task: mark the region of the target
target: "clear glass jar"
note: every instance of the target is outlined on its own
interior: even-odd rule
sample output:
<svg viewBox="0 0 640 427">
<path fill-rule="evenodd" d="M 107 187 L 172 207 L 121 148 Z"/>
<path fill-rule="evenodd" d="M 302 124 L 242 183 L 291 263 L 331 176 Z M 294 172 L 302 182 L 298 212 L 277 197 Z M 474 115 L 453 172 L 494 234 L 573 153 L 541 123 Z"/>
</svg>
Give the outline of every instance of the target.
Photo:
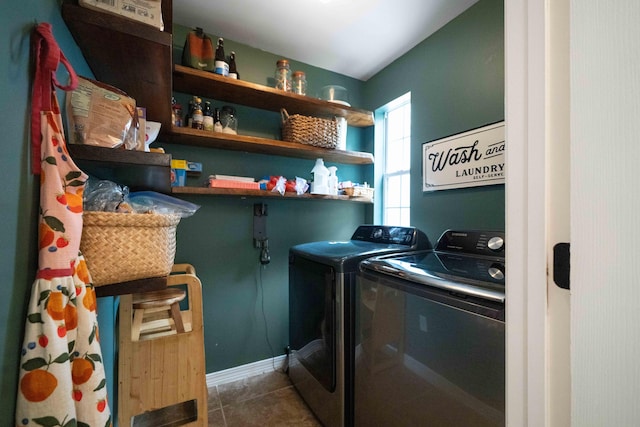
<svg viewBox="0 0 640 427">
<path fill-rule="evenodd" d="M 237 120 L 235 108 L 228 106 L 223 106 L 220 115 L 220 123 L 222 127 L 222 132 L 230 134 L 237 134 L 238 122 Z"/>
<path fill-rule="evenodd" d="M 289 61 L 285 59 L 277 60 L 277 63 L 274 78 L 275 76 L 275 88 L 289 92 L 292 91 L 292 77 L 290 68 Z"/>
<path fill-rule="evenodd" d="M 292 88 L 294 93 L 301 95 L 306 95 L 307 85 L 305 72 L 301 71 L 296 71 L 293 73 L 292 84 Z"/>
</svg>

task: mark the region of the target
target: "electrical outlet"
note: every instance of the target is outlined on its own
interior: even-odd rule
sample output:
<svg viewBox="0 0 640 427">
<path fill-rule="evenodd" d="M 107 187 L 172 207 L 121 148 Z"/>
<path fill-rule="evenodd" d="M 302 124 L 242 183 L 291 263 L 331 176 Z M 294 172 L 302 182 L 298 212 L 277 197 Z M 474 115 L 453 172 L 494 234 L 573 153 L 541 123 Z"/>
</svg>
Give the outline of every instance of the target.
<svg viewBox="0 0 640 427">
<path fill-rule="evenodd" d="M 419 315 L 419 327 L 421 331 L 426 333 L 428 330 L 427 321 L 426 316 L 420 315 Z"/>
</svg>

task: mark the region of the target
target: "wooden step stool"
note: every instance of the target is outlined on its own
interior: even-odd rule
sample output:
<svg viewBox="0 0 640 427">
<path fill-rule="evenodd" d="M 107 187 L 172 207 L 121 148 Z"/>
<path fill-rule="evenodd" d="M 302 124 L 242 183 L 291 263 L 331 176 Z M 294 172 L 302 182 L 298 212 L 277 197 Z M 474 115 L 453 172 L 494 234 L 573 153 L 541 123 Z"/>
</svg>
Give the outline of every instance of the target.
<svg viewBox="0 0 640 427">
<path fill-rule="evenodd" d="M 185 425 L 207 427 L 207 393 L 204 351 L 201 282 L 195 274 L 195 269 L 190 264 L 175 264 L 171 275 L 167 279 L 167 289 L 134 295 L 121 295 L 119 307 L 118 404 L 117 415 L 118 425 L 140 427 L 180 426 Z M 186 298 L 189 308 L 180 310 L 180 302 Z"/>
<path fill-rule="evenodd" d="M 176 288 L 169 287 L 166 289 L 136 294 L 132 295 L 133 321 L 131 331 L 131 337 L 132 341 L 155 338 L 159 336 L 186 332 L 185 330 L 180 309 L 180 303 L 186 296 L 186 291 Z"/>
</svg>

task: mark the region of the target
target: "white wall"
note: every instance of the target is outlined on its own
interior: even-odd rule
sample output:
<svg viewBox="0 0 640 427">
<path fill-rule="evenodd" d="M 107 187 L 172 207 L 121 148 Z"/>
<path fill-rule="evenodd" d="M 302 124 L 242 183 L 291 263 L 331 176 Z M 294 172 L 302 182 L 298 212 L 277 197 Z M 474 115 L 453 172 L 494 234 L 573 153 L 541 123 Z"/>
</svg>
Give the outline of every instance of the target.
<svg viewBox="0 0 640 427">
<path fill-rule="evenodd" d="M 640 27 L 640 3 L 636 0 L 599 0 L 583 1 L 571 0 L 571 244 L 572 425 L 577 427 L 600 426 L 640 426 L 640 223 L 638 212 L 640 208 Z"/>
</svg>

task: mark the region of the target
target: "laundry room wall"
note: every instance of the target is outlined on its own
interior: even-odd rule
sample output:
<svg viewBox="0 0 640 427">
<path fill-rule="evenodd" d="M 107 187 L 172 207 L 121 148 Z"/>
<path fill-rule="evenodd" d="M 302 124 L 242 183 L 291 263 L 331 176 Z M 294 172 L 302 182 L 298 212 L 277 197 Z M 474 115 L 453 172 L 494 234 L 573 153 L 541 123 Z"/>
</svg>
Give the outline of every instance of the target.
<svg viewBox="0 0 640 427">
<path fill-rule="evenodd" d="M 201 205 L 199 212 L 179 223 L 176 261 L 193 263 L 204 286 L 206 371 L 210 373 L 282 354 L 288 338 L 288 248 L 294 244 L 319 240 L 348 239 L 358 224 L 374 221 L 369 205 L 348 202 L 237 198 L 233 197 L 187 196 L 183 198 Z M 411 90 L 413 107 L 412 174 L 412 222 L 435 240 L 446 227 L 504 228 L 504 186 L 421 193 L 421 143 L 503 119 L 504 88 L 503 13 L 502 0 L 482 0 L 367 82 L 363 82 L 293 61 L 293 67 L 307 71 L 311 95 L 325 84 L 338 84 L 348 88 L 352 105 L 372 110 Z M 60 46 L 80 74 L 92 75 L 61 17 L 58 0 L 28 0 L 0 15 L 0 30 L 5 42 L 0 48 L 4 68 L 1 77 L 4 148 L 0 161 L 5 191 L 1 204 L 3 214 L 0 270 L 6 284 L 0 308 L 0 392 L 8 398 L 0 400 L 0 414 L 13 414 L 26 301 L 36 271 L 37 207 L 39 185 L 29 173 L 29 118 L 30 74 L 28 35 L 35 21 L 51 23 Z M 175 157 L 202 162 L 206 173 L 238 174 L 257 177 L 273 174 L 308 177 L 314 161 L 166 144 L 157 142 Z M 225 40 L 225 48 L 236 51 L 242 79 L 264 84 L 273 73 L 276 61 L 287 53 L 267 53 Z M 261 268 L 257 251 L 252 245 L 253 203 L 265 202 L 268 206 L 267 233 L 270 240 L 271 264 Z M 277 133 L 279 119 L 277 114 L 239 108 L 240 130 L 257 135 Z M 349 128 L 348 150 L 373 151 L 373 130 Z M 373 166 L 337 165 L 340 179 L 373 180 Z M 102 350 L 108 353 L 114 351 L 106 324 L 113 325 L 112 307 L 100 308 Z M 180 51 L 186 29 L 178 27 L 174 30 L 174 53 Z M 215 37 L 216 29 L 204 29 Z M 197 185 L 197 178 L 192 178 L 188 184 Z M 176 94 L 184 102 L 186 94 Z M 111 299 L 100 299 L 103 306 Z"/>
<path fill-rule="evenodd" d="M 504 120 L 504 0 L 481 0 L 365 83 L 363 108 L 374 110 L 411 91 L 412 124 L 411 133 L 411 224 L 423 230 L 434 243 L 447 228 L 463 229 L 468 228 L 504 230 L 504 185 L 426 192 L 422 193 L 422 144 L 488 124 Z"/>
</svg>

